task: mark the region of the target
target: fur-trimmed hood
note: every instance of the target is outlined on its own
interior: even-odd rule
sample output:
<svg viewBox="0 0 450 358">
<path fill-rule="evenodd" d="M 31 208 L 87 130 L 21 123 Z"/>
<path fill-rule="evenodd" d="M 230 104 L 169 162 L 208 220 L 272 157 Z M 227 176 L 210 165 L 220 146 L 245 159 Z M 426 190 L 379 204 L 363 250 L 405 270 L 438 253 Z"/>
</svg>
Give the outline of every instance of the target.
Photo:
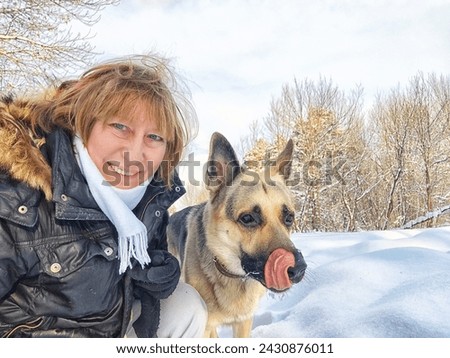
<svg viewBox="0 0 450 358">
<path fill-rule="evenodd" d="M 39 149 L 45 142 L 45 138 L 39 137 L 32 128 L 31 121 L 31 117 L 34 106 L 33 102 L 25 100 L 16 100 L 10 97 L 2 97 L 0 101 L 0 169 L 7 172 L 12 178 L 25 183 L 32 188 L 40 190 L 44 193 L 46 199 L 51 201 L 52 195 L 52 182 L 51 169 L 44 157 Z"/>
</svg>

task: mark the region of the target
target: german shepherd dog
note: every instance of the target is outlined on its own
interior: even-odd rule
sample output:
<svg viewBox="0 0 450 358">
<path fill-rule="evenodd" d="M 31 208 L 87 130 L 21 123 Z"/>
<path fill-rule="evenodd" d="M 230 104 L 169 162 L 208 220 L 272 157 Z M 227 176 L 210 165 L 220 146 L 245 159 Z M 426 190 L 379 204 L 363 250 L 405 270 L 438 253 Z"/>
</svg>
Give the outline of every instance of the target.
<svg viewBox="0 0 450 358">
<path fill-rule="evenodd" d="M 291 229 L 294 223 L 294 208 L 290 192 L 285 183 L 290 173 L 293 144 L 291 140 L 272 165 L 267 165 L 259 172 L 250 171 L 241 166 L 232 147 L 225 137 L 218 133 L 214 133 L 211 139 L 209 156 L 205 178 L 205 183 L 209 193 L 209 200 L 202 204 L 185 208 L 171 216 L 167 230 L 169 250 L 180 260 L 182 271 L 182 279 L 197 290 L 205 301 L 208 311 L 208 321 L 204 337 L 217 337 L 217 327 L 223 325 L 232 325 L 234 337 L 249 337 L 252 328 L 253 316 L 266 289 L 276 292 L 283 292 L 302 279 L 306 269 L 306 264 L 301 253 L 297 250 L 290 238 Z"/>
</svg>

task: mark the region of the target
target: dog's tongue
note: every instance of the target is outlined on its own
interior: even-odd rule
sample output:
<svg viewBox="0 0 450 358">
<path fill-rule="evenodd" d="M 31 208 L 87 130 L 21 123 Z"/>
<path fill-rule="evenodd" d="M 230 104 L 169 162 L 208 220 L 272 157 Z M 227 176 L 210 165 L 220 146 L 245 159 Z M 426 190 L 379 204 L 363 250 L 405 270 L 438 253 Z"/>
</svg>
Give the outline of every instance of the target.
<svg viewBox="0 0 450 358">
<path fill-rule="evenodd" d="M 295 266 L 295 260 L 294 255 L 290 252 L 282 248 L 278 248 L 271 253 L 266 263 L 264 268 L 264 272 L 265 280 L 267 288 L 272 288 L 276 290 L 281 291 L 290 288 L 291 284 L 288 273 L 288 269 Z"/>
</svg>

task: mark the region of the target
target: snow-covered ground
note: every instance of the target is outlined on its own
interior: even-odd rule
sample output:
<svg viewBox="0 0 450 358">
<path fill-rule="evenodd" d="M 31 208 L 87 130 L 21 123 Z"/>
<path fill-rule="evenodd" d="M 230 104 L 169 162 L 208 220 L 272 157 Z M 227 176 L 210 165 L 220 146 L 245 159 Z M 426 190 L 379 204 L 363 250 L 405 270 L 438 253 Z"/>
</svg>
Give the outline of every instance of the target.
<svg viewBox="0 0 450 358">
<path fill-rule="evenodd" d="M 400 357 L 414 356 L 439 358 L 448 356 L 450 346 L 450 335 L 450 228 L 388 231 L 380 232 L 295 234 L 293 241 L 302 251 L 309 266 L 305 279 L 282 295 L 268 294 L 262 301 L 255 318 L 252 336 L 256 338 L 217 341 L 193 340 L 154 340 L 145 342 L 144 346 L 159 344 L 169 346 L 229 344 L 250 346 L 249 357 L 262 356 L 257 354 L 262 344 L 281 343 L 295 344 L 312 342 L 333 344 L 333 357 Z M 20 340 L 1 340 L 0 351 L 8 355 L 32 354 L 36 358 L 50 354 L 63 355 L 72 350 L 90 357 L 117 356 L 117 346 L 142 346 L 142 341 L 130 339 L 126 341 L 96 339 L 66 340 L 55 339 L 51 340 L 27 340 L 27 345 Z M 379 338 L 402 337 L 439 337 L 444 339 L 409 340 L 393 339 L 340 339 L 346 337 Z M 223 328 L 218 332 L 223 337 L 231 337 L 231 329 Z M 242 354 L 228 354 L 229 357 L 242 357 Z M 159 354 L 153 357 L 176 356 Z M 197 353 L 182 356 L 197 357 Z M 280 355 L 263 354 L 267 357 Z"/>
<path fill-rule="evenodd" d="M 329 233 L 295 234 L 293 239 L 297 247 L 301 249 L 309 266 L 304 280 L 282 295 L 269 294 L 262 301 L 254 322 L 252 337 L 325 337 L 329 338 L 352 337 L 380 337 L 384 338 L 403 337 L 450 337 L 450 228 L 384 231 L 349 233 Z M 229 336 L 230 332 L 223 328 L 222 335 Z"/>
</svg>

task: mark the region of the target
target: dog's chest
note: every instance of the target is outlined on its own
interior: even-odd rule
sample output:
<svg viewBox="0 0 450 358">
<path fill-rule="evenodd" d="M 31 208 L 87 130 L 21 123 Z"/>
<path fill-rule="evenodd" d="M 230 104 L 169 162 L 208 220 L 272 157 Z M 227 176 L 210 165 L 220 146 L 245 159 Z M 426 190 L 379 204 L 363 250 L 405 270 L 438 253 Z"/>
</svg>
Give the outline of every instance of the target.
<svg viewBox="0 0 450 358">
<path fill-rule="evenodd" d="M 216 296 L 221 310 L 228 315 L 240 318 L 237 320 L 242 320 L 250 318 L 256 310 L 262 295 L 265 293 L 266 289 L 256 281 L 250 280 L 242 281 L 244 280 L 233 279 L 234 282 L 230 282 L 225 286 L 221 286 L 221 292 Z"/>
</svg>

